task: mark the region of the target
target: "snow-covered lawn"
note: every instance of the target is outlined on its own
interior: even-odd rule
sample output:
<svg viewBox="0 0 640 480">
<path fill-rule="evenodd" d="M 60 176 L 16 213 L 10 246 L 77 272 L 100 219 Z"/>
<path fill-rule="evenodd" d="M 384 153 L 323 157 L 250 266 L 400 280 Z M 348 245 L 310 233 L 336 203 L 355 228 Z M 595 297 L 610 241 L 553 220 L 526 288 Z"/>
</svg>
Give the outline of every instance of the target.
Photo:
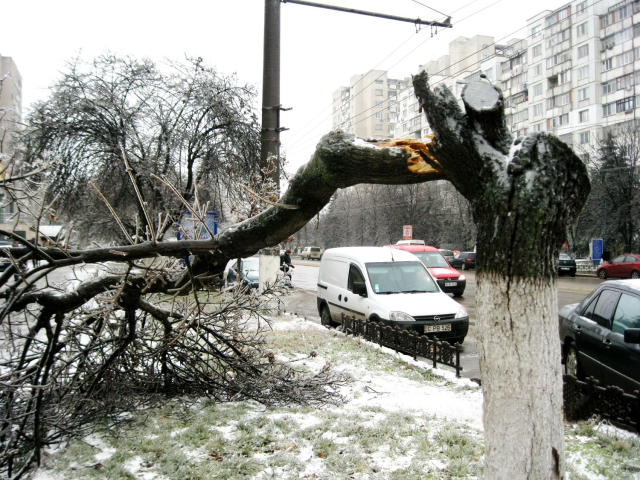
<svg viewBox="0 0 640 480">
<path fill-rule="evenodd" d="M 243 478 L 359 478 L 475 478 L 483 476 L 482 394 L 475 383 L 455 378 L 452 372 L 431 369 L 428 365 L 357 339 L 345 338 L 340 334 L 294 316 L 274 318 L 274 330 L 268 338 L 279 361 L 300 359 L 299 365 L 313 373 L 330 361 L 334 368 L 349 372 L 355 380 L 341 392 L 348 400 L 346 404 L 318 409 L 296 406 L 267 409 L 253 402 L 214 404 L 204 400 L 192 403 L 175 401 L 153 410 L 132 415 L 130 428 L 116 432 L 102 431 L 58 449 L 45 452 L 43 465 L 33 477 L 39 480 L 81 478 L 178 479 Z M 640 464 L 640 441 L 636 435 L 591 423 L 566 426 L 570 478 L 633 478 L 634 472 L 624 467 L 623 463 Z M 307 356 L 314 350 L 317 356 Z"/>
</svg>

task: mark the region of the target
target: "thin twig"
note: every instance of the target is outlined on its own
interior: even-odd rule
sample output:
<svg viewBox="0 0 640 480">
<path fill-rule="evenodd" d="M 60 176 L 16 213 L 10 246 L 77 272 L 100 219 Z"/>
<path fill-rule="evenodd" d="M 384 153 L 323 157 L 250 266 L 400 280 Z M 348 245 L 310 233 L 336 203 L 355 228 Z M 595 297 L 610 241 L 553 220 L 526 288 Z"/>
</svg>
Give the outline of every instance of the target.
<svg viewBox="0 0 640 480">
<path fill-rule="evenodd" d="M 281 208 L 291 210 L 296 209 L 300 209 L 300 207 L 296 205 L 289 205 L 276 203 L 266 199 L 257 194 L 247 187 L 241 184 L 239 184 L 240 187 L 263 202 L 269 204 L 269 205 Z"/>
<path fill-rule="evenodd" d="M 104 196 L 99 190 L 93 182 L 89 181 L 89 185 L 93 188 L 103 201 L 120 227 L 122 231 L 132 245 L 135 243 L 127 231 L 124 225 L 117 214 L 108 201 Z"/>
</svg>

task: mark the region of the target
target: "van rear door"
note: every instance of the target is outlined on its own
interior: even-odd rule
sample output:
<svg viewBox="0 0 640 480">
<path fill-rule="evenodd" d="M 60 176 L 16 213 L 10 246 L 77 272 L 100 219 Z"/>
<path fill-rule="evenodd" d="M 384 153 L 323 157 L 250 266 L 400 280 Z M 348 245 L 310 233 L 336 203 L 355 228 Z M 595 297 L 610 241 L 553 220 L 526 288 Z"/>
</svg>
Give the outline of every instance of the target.
<svg viewBox="0 0 640 480">
<path fill-rule="evenodd" d="M 322 259 L 318 282 L 318 296 L 324 299 L 328 305 L 333 322 L 341 322 L 342 305 L 344 297 L 347 292 L 347 284 L 349 272 L 349 260 L 342 257 L 331 256 L 330 258 L 326 257 Z"/>
</svg>

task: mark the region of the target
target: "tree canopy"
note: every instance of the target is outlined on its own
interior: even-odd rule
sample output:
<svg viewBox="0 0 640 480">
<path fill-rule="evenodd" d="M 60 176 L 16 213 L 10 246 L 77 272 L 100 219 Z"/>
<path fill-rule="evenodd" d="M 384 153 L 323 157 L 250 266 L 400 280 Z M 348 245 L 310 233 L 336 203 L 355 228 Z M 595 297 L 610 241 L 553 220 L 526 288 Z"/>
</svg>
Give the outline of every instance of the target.
<svg viewBox="0 0 640 480">
<path fill-rule="evenodd" d="M 130 233 L 136 234 L 136 215 L 143 234 L 147 221 L 138 203 L 138 193 L 153 219 L 165 212 L 175 222 L 184 210 L 180 201 L 150 175 L 165 177 L 187 201 L 193 200 L 196 184 L 213 209 L 224 215 L 223 204 L 228 197 L 237 198 L 237 183 L 250 183 L 251 175 L 259 172 L 255 159 L 260 157 L 259 124 L 252 107 L 256 93 L 253 87 L 239 84 L 235 76 L 222 75 L 199 58 L 157 65 L 147 59 L 137 59 L 106 54 L 88 63 L 78 58 L 70 62 L 59 80 L 52 86 L 49 98 L 37 104 L 28 118 L 24 135 L 30 157 L 47 157 L 56 160 L 49 179 L 51 197 L 58 197 L 58 211 L 74 218 L 77 230 L 108 240 L 115 224 L 101 200 L 89 186 L 91 181 L 118 212 Z M 135 179 L 139 192 L 134 191 L 127 169 Z"/>
</svg>

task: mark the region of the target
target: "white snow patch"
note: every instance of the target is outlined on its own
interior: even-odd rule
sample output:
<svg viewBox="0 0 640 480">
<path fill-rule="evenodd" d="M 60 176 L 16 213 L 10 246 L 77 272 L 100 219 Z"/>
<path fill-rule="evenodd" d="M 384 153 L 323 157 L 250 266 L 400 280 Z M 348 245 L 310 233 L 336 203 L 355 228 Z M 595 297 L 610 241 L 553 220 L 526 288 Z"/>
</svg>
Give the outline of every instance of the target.
<svg viewBox="0 0 640 480">
<path fill-rule="evenodd" d="M 377 146 L 373 144 L 366 142 L 364 139 L 356 137 L 353 141 L 353 145 L 359 146 L 360 147 L 373 148 L 377 148 Z"/>
<path fill-rule="evenodd" d="M 112 457 L 116 453 L 116 449 L 108 445 L 99 437 L 95 434 L 92 434 L 84 438 L 84 441 L 88 444 L 97 449 L 101 451 L 93 456 L 97 460 L 95 461 L 101 462 L 105 461 Z"/>
<path fill-rule="evenodd" d="M 494 109 L 499 99 L 499 93 L 494 87 L 487 83 L 483 82 L 471 82 L 464 87 L 463 95 L 465 102 L 472 108 L 477 111 L 490 110 Z"/>
<path fill-rule="evenodd" d="M 180 429 L 174 430 L 169 435 L 173 438 L 180 435 L 188 430 L 188 428 L 184 428 Z"/>
<path fill-rule="evenodd" d="M 228 426 L 213 426 L 209 429 L 214 430 L 216 430 L 220 432 L 226 440 L 231 440 L 235 439 L 237 429 L 235 425 L 230 425 Z"/>
<path fill-rule="evenodd" d="M 124 463 L 123 468 L 133 475 L 138 479 L 147 480 L 151 480 L 157 477 L 158 473 L 152 471 L 148 471 L 148 467 L 143 467 L 143 459 L 139 456 L 135 456 Z"/>
</svg>

